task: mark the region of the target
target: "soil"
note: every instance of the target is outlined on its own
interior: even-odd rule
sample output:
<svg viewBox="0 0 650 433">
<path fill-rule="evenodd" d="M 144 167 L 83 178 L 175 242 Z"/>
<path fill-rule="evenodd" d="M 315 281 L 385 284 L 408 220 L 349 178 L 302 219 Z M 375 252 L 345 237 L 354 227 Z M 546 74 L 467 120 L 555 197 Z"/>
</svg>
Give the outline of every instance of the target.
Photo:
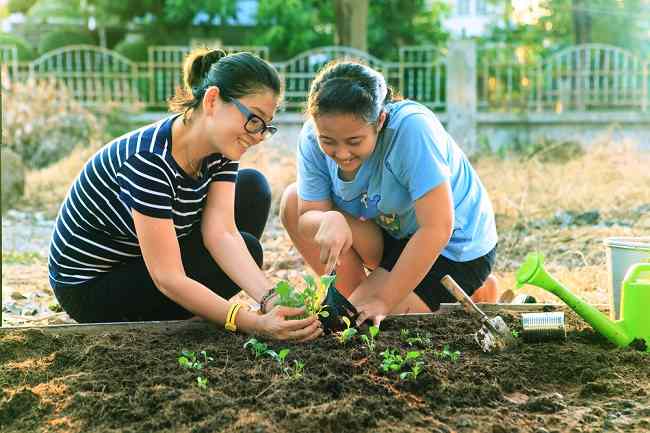
<svg viewBox="0 0 650 433">
<path fill-rule="evenodd" d="M 104 330 L 97 333 L 45 329 L 0 330 L 0 429 L 3 433 L 34 431 L 101 432 L 491 432 L 646 432 L 650 430 L 650 354 L 630 349 L 616 349 L 571 312 L 566 312 L 568 340 L 518 344 L 513 350 L 497 354 L 483 354 L 470 337 L 475 328 L 464 312 L 455 311 L 437 315 L 392 317 L 383 321 L 374 352 L 370 353 L 358 337 L 342 345 L 334 334 L 306 344 L 267 342 L 273 350 L 290 349 L 285 362 L 293 368 L 295 360 L 305 363 L 302 377 L 294 376 L 292 371 L 283 372 L 277 361 L 265 355 L 258 358 L 243 344 L 251 337 L 233 334 L 203 322 L 185 322 L 153 328 Z M 380 368 L 383 350 L 397 348 L 403 353 L 418 349 L 424 362 L 424 371 L 414 380 L 401 380 L 397 373 L 384 373 Z M 181 368 L 177 360 L 183 349 L 197 352 L 204 351 L 213 359 L 200 369 Z M 500 313 L 510 328 L 521 332 L 519 313 Z M 446 344 L 451 352 L 460 351 L 457 362 L 439 355 Z M 423 337 L 409 345 L 401 330 L 408 329 L 410 335 Z M 205 390 L 196 383 L 199 376 L 207 379 Z"/>
</svg>

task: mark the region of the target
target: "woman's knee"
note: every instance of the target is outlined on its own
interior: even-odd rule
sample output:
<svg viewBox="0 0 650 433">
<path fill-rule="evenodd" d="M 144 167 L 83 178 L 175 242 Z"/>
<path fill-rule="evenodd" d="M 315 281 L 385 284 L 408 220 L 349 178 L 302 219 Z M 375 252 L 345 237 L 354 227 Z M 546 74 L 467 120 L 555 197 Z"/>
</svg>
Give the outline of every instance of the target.
<svg viewBox="0 0 650 433">
<path fill-rule="evenodd" d="M 282 224 L 286 230 L 291 231 L 297 226 L 298 212 L 298 202 L 297 187 L 296 183 L 291 183 L 285 190 L 282 195 L 280 203 L 279 212 L 280 219 Z"/>
<path fill-rule="evenodd" d="M 239 171 L 236 184 L 235 195 L 235 220 L 237 225 L 240 230 L 250 233 L 259 239 L 263 232 L 269 215 L 271 204 L 271 189 L 268 182 L 262 173 L 254 169 L 247 168 Z"/>
<path fill-rule="evenodd" d="M 256 263 L 261 268 L 263 265 L 263 249 L 261 244 L 259 240 L 254 236 L 246 232 L 240 232 L 244 240 L 248 250 Z"/>
<path fill-rule="evenodd" d="M 269 205 L 271 201 L 271 188 L 267 179 L 260 171 L 252 168 L 245 168 L 238 171 L 236 185 L 236 197 L 252 200 L 256 202 L 260 201 Z"/>
</svg>

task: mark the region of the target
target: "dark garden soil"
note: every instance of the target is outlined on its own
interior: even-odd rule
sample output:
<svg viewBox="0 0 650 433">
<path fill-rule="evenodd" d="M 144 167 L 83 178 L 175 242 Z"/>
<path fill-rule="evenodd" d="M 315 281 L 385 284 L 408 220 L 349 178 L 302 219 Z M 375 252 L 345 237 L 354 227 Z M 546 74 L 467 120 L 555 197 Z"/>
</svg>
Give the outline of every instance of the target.
<svg viewBox="0 0 650 433">
<path fill-rule="evenodd" d="M 242 348 L 248 336 L 228 333 L 200 321 L 158 329 L 125 329 L 93 334 L 35 330 L 0 330 L 0 432 L 58 431 L 85 432 L 443 432 L 650 432 L 650 354 L 630 349 L 616 349 L 572 314 L 567 314 L 567 342 L 522 343 L 510 352 L 495 355 L 483 354 L 470 337 L 474 327 L 461 310 L 440 315 L 389 318 L 382 325 L 375 351 L 369 354 L 360 338 L 342 346 L 334 335 L 306 344 L 267 343 L 277 352 L 284 347 L 291 349 L 285 361 L 293 368 L 295 359 L 305 363 L 303 377 L 292 377 L 293 372 L 283 372 L 277 361 L 266 355 L 256 359 L 250 350 Z M 415 381 L 401 380 L 397 374 L 381 372 L 381 352 L 390 347 L 401 351 L 420 350 L 425 368 Z M 183 349 L 197 352 L 204 351 L 214 359 L 201 369 L 182 368 L 177 359 Z M 512 328 L 521 331 L 518 313 L 500 314 Z M 439 354 L 445 345 L 461 354 L 456 362 Z M 420 341 L 405 342 L 401 329 L 409 329 L 409 337 L 422 337 Z M 204 390 L 197 383 L 198 375 L 208 380 Z"/>
</svg>

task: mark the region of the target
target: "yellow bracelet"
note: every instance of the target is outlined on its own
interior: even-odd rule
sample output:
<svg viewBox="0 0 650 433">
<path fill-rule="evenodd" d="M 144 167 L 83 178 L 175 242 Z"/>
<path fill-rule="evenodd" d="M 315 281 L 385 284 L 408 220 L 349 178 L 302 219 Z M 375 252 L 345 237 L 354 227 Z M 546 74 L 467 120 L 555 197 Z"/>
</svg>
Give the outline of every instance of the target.
<svg viewBox="0 0 650 433">
<path fill-rule="evenodd" d="M 225 329 L 234 332 L 237 330 L 236 321 L 236 317 L 240 308 L 241 308 L 241 304 L 235 302 L 230 308 L 227 314 L 226 319 L 225 326 L 224 324 Z"/>
</svg>

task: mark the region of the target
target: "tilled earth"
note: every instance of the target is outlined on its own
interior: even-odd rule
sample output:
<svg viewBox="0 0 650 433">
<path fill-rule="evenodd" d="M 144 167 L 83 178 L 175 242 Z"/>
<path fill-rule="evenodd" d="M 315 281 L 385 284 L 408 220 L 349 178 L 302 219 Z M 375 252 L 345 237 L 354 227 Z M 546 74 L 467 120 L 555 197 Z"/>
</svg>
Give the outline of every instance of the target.
<svg viewBox="0 0 650 433">
<path fill-rule="evenodd" d="M 462 310 L 437 315 L 392 317 L 384 321 L 372 353 L 358 336 L 344 345 L 333 334 L 306 344 L 267 342 L 273 351 L 289 348 L 284 367 L 270 356 L 255 357 L 250 348 L 243 347 L 249 336 L 229 333 L 205 322 L 188 322 L 151 328 L 103 330 L 93 334 L 56 330 L 0 330 L 0 432 L 52 431 L 81 432 L 435 432 L 646 432 L 650 430 L 650 354 L 614 347 L 567 311 L 568 340 L 524 343 L 502 354 L 483 354 L 470 337 L 475 328 Z M 386 373 L 381 370 L 382 352 L 390 348 L 404 355 L 409 351 L 419 351 L 424 371 L 414 380 L 400 378 L 398 373 Z M 181 367 L 177 359 L 185 349 L 213 358 L 196 370 Z M 518 312 L 500 314 L 512 328 L 521 332 Z M 208 380 L 203 388 L 197 381 L 198 377 Z M 295 364 L 305 363 L 301 375 Z"/>
</svg>

